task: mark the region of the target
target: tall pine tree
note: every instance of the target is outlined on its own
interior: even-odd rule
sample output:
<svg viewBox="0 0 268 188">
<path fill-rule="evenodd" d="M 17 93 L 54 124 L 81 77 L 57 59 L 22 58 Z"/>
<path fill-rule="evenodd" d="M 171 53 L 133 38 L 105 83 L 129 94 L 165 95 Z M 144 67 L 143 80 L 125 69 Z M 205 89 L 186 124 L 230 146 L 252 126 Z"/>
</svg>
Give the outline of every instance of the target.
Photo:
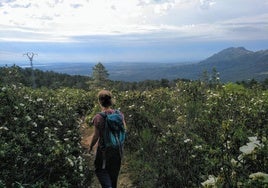
<svg viewBox="0 0 268 188">
<path fill-rule="evenodd" d="M 94 66 L 93 68 L 93 72 L 92 76 L 94 81 L 95 86 L 104 86 L 105 82 L 108 80 L 109 74 L 105 67 L 104 66 L 100 61 L 99 63 Z"/>
</svg>

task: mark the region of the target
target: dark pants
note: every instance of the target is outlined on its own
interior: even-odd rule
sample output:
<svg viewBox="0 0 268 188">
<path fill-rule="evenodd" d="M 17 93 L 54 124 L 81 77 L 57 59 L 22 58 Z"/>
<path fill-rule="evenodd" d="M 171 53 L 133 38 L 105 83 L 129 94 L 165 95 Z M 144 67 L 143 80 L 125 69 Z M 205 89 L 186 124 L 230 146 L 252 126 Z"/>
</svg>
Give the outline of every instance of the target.
<svg viewBox="0 0 268 188">
<path fill-rule="evenodd" d="M 98 149 L 95 161 L 95 172 L 98 179 L 102 187 L 103 188 L 116 188 L 117 186 L 117 182 L 121 164 L 121 157 L 119 151 L 120 150 L 111 150 L 103 152 Z"/>
</svg>

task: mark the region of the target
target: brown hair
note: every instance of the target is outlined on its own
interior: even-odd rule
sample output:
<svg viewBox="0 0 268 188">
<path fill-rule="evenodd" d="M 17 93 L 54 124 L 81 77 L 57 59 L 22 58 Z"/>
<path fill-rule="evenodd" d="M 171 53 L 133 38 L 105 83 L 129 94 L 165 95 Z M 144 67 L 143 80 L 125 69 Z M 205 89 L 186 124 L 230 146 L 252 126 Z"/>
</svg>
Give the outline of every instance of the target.
<svg viewBox="0 0 268 188">
<path fill-rule="evenodd" d="M 101 106 L 106 107 L 112 106 L 113 102 L 112 101 L 112 93 L 110 91 L 106 90 L 101 90 L 98 94 L 98 99 Z"/>
</svg>

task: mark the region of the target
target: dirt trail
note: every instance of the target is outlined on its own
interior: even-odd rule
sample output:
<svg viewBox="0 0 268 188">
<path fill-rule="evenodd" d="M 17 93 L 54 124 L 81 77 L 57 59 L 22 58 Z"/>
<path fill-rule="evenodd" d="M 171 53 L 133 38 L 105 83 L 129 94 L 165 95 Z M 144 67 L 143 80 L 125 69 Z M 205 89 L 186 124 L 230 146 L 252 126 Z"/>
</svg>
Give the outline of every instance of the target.
<svg viewBox="0 0 268 188">
<path fill-rule="evenodd" d="M 81 134 L 82 138 L 81 143 L 83 147 L 83 148 L 88 149 L 92 139 L 93 127 L 89 127 L 86 123 L 82 122 L 80 128 L 81 126 Z M 123 162 L 118 181 L 118 187 L 121 188 L 134 188 L 131 181 L 130 180 L 129 175 L 127 172 L 127 164 Z M 90 169 L 93 169 L 94 160 L 94 156 L 91 156 L 87 155 L 86 160 L 87 158 Z M 95 175 L 94 174 L 93 181 L 93 182 L 90 188 L 101 188 Z M 96 150 L 96 146 L 93 148 L 95 152 Z"/>
</svg>

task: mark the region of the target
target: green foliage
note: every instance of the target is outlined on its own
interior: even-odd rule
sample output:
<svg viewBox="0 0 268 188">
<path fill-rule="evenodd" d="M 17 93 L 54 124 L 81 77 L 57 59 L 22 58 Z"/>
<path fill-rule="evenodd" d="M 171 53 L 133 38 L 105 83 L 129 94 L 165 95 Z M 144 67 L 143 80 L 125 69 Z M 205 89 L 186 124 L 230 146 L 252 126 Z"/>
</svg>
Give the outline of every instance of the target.
<svg viewBox="0 0 268 188">
<path fill-rule="evenodd" d="M 220 84 L 214 71 L 213 82 L 179 80 L 171 82 L 166 80 L 156 81 L 146 81 L 138 83 L 128 83 L 107 81 L 105 86 L 112 91 L 116 102 L 114 108 L 120 109 L 124 114 L 127 124 L 126 158 L 130 175 L 134 185 L 140 187 L 267 187 L 268 151 L 268 90 L 256 83 L 247 88 L 242 84 Z M 86 115 L 86 119 L 89 123 L 93 116 L 100 111 L 96 98 L 98 90 L 87 91 L 76 89 L 64 88 L 53 90 L 44 88 L 33 90 L 18 84 L 10 84 L 0 86 L 0 97 L 1 101 L 0 114 L 0 166 L 1 170 L 0 186 L 27 187 L 41 187 L 45 186 L 54 187 L 85 187 L 90 183 L 91 175 L 82 156 L 82 149 L 80 145 L 79 119 Z M 7 83 L 14 78 L 11 76 L 2 78 Z"/>
<path fill-rule="evenodd" d="M 242 146 L 247 143 L 249 137 L 255 137 L 259 140 L 266 140 L 268 128 L 267 124 L 268 104 L 267 91 L 259 89 L 247 89 L 240 85 L 233 84 L 221 85 L 215 85 L 215 87 L 207 87 L 206 83 L 198 82 L 186 82 L 178 81 L 175 87 L 169 88 L 164 88 L 141 92 L 137 91 L 129 92 L 131 91 L 118 93 L 117 106 L 122 108 L 127 120 L 128 128 L 128 141 L 126 145 L 130 154 L 128 157 L 131 172 L 134 183 L 138 186 L 157 187 L 185 187 L 214 186 L 241 187 L 245 186 L 256 185 L 256 182 L 249 177 L 252 173 L 260 172 L 267 173 L 268 166 L 267 155 L 267 141 L 260 143 L 260 147 L 255 147 L 254 152 L 249 155 L 244 155 L 242 151 Z M 258 185 L 264 185 L 265 182 L 259 182 Z"/>
<path fill-rule="evenodd" d="M 94 86 L 97 87 L 101 87 L 105 86 L 107 79 L 108 81 L 109 74 L 108 72 L 102 63 L 99 62 L 99 63 L 94 66 L 93 69 L 92 75 L 93 81 Z"/>
<path fill-rule="evenodd" d="M 93 80 L 91 77 L 85 76 L 76 75 L 70 76 L 72 75 L 58 73 L 51 71 L 47 71 L 45 72 L 38 69 L 34 69 L 36 88 L 47 87 L 45 88 L 56 89 L 64 87 L 76 88 L 79 89 L 90 90 L 98 88 L 103 88 L 120 91 L 137 90 L 142 91 L 155 89 L 163 87 L 169 87 L 174 85 L 174 81 L 170 81 L 165 79 L 157 80 L 147 80 L 139 82 L 130 82 L 116 81 L 108 80 L 108 75 L 104 75 L 105 79 L 101 80 L 97 74 L 96 79 Z M 31 68 L 26 68 L 24 69 L 15 65 L 10 67 L 4 66 L 6 67 L 0 67 L 0 76 L 1 74 L 0 81 L 5 85 L 21 85 L 31 87 L 32 85 Z M 102 67 L 108 74 L 106 69 Z M 96 75 L 98 70 L 96 70 Z"/>
<path fill-rule="evenodd" d="M 14 86 L 10 87 L 0 87 L 0 97 L 1 101 L 0 116 L 0 134 L 1 138 L 0 143 L 0 158 L 1 162 L 0 167 L 1 169 L 0 182 L 7 187 L 26 187 L 30 185 L 33 187 L 41 187 L 49 185 L 49 187 L 83 187 L 90 182 L 90 178 L 85 161 L 82 156 L 83 151 L 80 142 L 80 135 L 78 118 L 92 108 L 92 102 L 86 92 L 80 90 L 70 89 L 64 89 L 52 91 L 47 89 L 37 90 Z"/>
<path fill-rule="evenodd" d="M 38 88 L 44 87 L 52 89 L 55 89 L 63 87 L 68 87 L 82 89 L 88 89 L 89 86 L 88 83 L 91 79 L 90 77 L 77 75 L 73 76 L 65 74 L 62 74 L 51 71 L 44 72 L 40 70 L 36 69 L 34 69 L 35 81 L 37 89 Z M 15 66 L 7 67 L 0 67 L 0 82 L 1 82 L 6 85 L 21 85 L 29 87 L 33 86 L 32 85 L 31 69 L 29 68 L 24 69 L 18 66 L 14 65 Z"/>
</svg>

